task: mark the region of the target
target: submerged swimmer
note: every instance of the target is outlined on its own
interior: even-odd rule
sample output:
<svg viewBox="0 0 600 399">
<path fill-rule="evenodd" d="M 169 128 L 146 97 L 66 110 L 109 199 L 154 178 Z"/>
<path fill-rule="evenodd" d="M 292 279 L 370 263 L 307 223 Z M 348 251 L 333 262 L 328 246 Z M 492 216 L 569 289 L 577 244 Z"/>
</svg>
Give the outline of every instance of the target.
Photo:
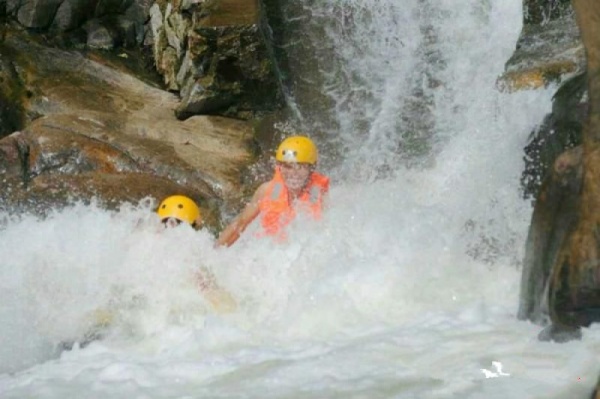
<svg viewBox="0 0 600 399">
<path fill-rule="evenodd" d="M 177 228 L 181 225 L 188 224 L 196 230 L 200 230 L 202 226 L 202 215 L 199 207 L 191 198 L 181 195 L 173 195 L 163 200 L 159 205 L 156 211 L 164 228 Z M 200 266 L 193 277 L 201 295 L 207 302 L 215 313 L 229 313 L 235 311 L 237 307 L 237 303 L 231 294 L 219 286 L 214 276 L 207 267 Z M 144 298 L 132 297 L 123 304 L 120 300 L 116 305 L 111 303 L 104 307 L 91 312 L 88 316 L 89 327 L 82 339 L 78 341 L 80 346 L 84 347 L 94 340 L 102 339 L 115 323 L 122 306 L 128 306 L 129 302 L 133 303 L 144 302 Z M 70 349 L 75 342 L 64 342 L 59 345 L 61 350 Z"/>
<path fill-rule="evenodd" d="M 156 211 L 162 223 L 167 227 L 174 227 L 186 221 L 191 227 L 197 230 L 201 228 L 202 224 L 202 218 L 200 209 L 194 201 L 188 197 L 181 195 L 174 195 L 166 198 L 160 203 Z"/>
<path fill-rule="evenodd" d="M 173 195 L 163 200 L 159 205 L 156 211 L 162 223 L 168 228 L 176 227 L 183 223 L 187 223 L 197 230 L 201 229 L 202 225 L 202 218 L 200 209 L 196 203 L 188 197 L 181 195 Z M 203 295 L 211 305 L 213 309 L 221 313 L 234 311 L 237 306 L 235 301 L 231 295 L 226 291 L 218 286 L 214 276 L 207 268 L 201 267 L 196 276 L 198 286 Z"/>
<path fill-rule="evenodd" d="M 318 158 L 317 146 L 306 136 L 294 136 L 283 140 L 277 149 L 275 156 L 277 162 L 273 177 L 270 181 L 264 183 L 257 189 L 252 198 L 239 215 L 222 231 L 216 243 L 217 246 L 230 246 L 237 241 L 241 234 L 254 219 L 260 216 L 261 234 L 281 239 L 285 238 L 284 228 L 295 218 L 298 213 L 304 213 L 315 219 L 320 218 L 325 198 L 329 189 L 329 178 L 315 171 Z"/>
</svg>

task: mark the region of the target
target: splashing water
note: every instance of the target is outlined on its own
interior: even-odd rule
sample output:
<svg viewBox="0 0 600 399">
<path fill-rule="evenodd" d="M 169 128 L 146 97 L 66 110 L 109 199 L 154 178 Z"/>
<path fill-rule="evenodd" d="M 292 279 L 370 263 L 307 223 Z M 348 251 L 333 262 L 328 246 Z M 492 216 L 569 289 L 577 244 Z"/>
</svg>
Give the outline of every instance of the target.
<svg viewBox="0 0 600 399">
<path fill-rule="evenodd" d="M 496 91 L 495 81 L 513 50 L 521 25 L 521 1 L 496 2 L 468 0 L 350 1 L 319 2 L 297 1 L 284 5 L 290 42 L 283 41 L 290 63 L 289 82 L 298 124 L 311 131 L 322 131 L 318 144 L 324 149 L 321 165 L 334 179 L 329 208 L 322 222 L 291 225 L 289 243 L 281 244 L 254 238 L 251 230 L 231 249 L 213 249 L 213 236 L 184 226 L 171 230 L 158 229 L 150 203 L 111 212 L 79 204 L 41 220 L 26 216 L 15 220 L 7 218 L 0 231 L 0 338 L 0 397 L 181 398 L 245 397 L 250 398 L 379 398 L 586 397 L 597 377 L 600 330 L 595 326 L 584 331 L 583 340 L 560 345 L 537 342 L 538 327 L 516 320 L 520 266 L 531 209 L 520 199 L 518 183 L 522 164 L 522 148 L 530 131 L 550 109 L 552 90 L 507 94 Z M 194 277 L 200 270 L 214 274 L 219 284 L 235 296 L 238 308 L 231 312 L 216 308 L 198 290 Z"/>
</svg>

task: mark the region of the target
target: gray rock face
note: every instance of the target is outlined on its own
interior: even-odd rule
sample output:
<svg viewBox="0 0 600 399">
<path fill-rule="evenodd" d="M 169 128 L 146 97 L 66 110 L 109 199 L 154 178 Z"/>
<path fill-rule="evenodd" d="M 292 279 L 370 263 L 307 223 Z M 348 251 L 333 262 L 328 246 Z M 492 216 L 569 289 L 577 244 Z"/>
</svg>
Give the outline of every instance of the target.
<svg viewBox="0 0 600 399">
<path fill-rule="evenodd" d="M 565 15 L 573 12 L 570 0 L 524 0 L 523 5 L 524 23 L 527 25 L 542 25 L 560 19 Z"/>
<path fill-rule="evenodd" d="M 17 20 L 24 26 L 28 28 L 33 28 L 40 29 L 49 27 L 53 20 L 55 14 L 62 0 L 29 0 L 23 2 L 18 9 L 17 14 Z"/>
<path fill-rule="evenodd" d="M 62 32 L 72 30 L 84 24 L 90 14 L 90 12 L 87 6 L 88 2 L 80 0 L 63 0 L 60 4 L 57 10 L 49 30 L 57 32 Z"/>
<path fill-rule="evenodd" d="M 74 42 L 79 44 L 81 28 L 88 38 L 82 42 L 92 48 L 112 49 L 118 46 L 136 46 L 142 44 L 144 37 L 144 25 L 147 21 L 150 4 L 150 0 L 4 0 L 0 4 L 0 15 L 4 15 L 15 20 L 25 28 L 48 32 L 48 37 L 57 36 L 68 43 Z"/>
</svg>

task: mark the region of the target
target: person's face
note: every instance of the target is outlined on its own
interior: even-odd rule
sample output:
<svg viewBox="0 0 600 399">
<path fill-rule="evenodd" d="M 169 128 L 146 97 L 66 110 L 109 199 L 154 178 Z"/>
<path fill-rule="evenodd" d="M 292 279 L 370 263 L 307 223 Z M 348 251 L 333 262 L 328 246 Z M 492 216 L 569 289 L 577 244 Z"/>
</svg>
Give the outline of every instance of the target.
<svg viewBox="0 0 600 399">
<path fill-rule="evenodd" d="M 311 165 L 306 163 L 285 163 L 281 162 L 280 165 L 281 174 L 284 181 L 288 189 L 294 191 L 301 190 L 305 185 L 311 172 Z"/>
<path fill-rule="evenodd" d="M 162 222 L 166 229 L 167 228 L 173 228 L 179 226 L 182 222 L 182 221 L 176 218 L 172 217 L 168 217 L 168 218 L 163 219 Z"/>
<path fill-rule="evenodd" d="M 169 218 L 164 218 L 161 222 L 165 228 L 174 228 L 185 222 L 173 217 L 167 217 Z M 202 220 L 200 216 L 194 221 L 194 223 L 190 226 L 196 230 L 200 229 L 201 228 Z"/>
</svg>

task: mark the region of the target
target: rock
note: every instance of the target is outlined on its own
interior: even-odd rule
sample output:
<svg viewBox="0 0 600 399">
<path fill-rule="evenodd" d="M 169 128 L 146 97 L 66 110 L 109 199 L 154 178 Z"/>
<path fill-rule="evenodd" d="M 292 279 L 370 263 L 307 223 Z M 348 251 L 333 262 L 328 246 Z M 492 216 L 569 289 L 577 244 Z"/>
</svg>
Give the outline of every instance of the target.
<svg viewBox="0 0 600 399">
<path fill-rule="evenodd" d="M 562 153 L 555 161 L 550 173 L 543 183 L 537 198 L 527 238 L 525 258 L 523 264 L 518 318 L 523 320 L 527 319 L 539 324 L 545 325 L 549 322 L 550 314 L 548 307 L 548 293 L 550 277 L 558 256 L 559 252 L 567 237 L 574 227 L 578 219 L 581 199 L 580 194 L 582 183 L 583 159 L 583 150 L 580 146 Z"/>
<path fill-rule="evenodd" d="M 133 2 L 129 0 L 98 0 L 96 3 L 94 16 L 98 17 L 102 17 L 108 15 L 118 15 L 124 13 L 129 6 Z"/>
<path fill-rule="evenodd" d="M 600 378 L 599 376 L 598 382 L 595 389 L 590 398 L 591 399 L 600 399 Z"/>
<path fill-rule="evenodd" d="M 582 73 L 568 80 L 560 86 L 553 98 L 552 112 L 545 117 L 543 123 L 531 133 L 530 140 L 525 149 L 525 167 L 521 177 L 521 183 L 523 190 L 524 198 L 537 198 L 541 184 L 546 177 L 554 162 L 559 154 L 582 143 L 582 130 L 588 116 L 587 87 L 587 79 L 586 74 Z"/>
<path fill-rule="evenodd" d="M 548 1 L 546 7 L 552 8 L 551 12 L 539 6 L 542 0 L 530 0 L 525 2 L 525 7 L 539 12 L 525 15 L 525 22 L 514 53 L 505 65 L 505 73 L 498 79 L 498 87 L 503 90 L 510 91 L 539 88 L 585 71 L 585 51 L 579 34 L 579 30 L 571 7 L 569 2 L 561 2 L 560 7 L 552 7 Z M 542 20 L 538 15 L 544 12 L 548 15 L 552 15 L 551 19 L 546 18 Z"/>
<path fill-rule="evenodd" d="M 89 48 L 96 49 L 102 49 L 109 50 L 114 48 L 117 41 L 117 37 L 116 33 L 97 19 L 93 19 L 88 21 L 83 25 L 83 29 L 86 31 L 87 37 L 86 43 Z"/>
<path fill-rule="evenodd" d="M 46 38 L 62 45 L 71 46 L 80 46 L 87 42 L 80 40 L 81 28 L 85 26 L 88 34 L 87 43 L 93 48 L 101 48 L 105 49 L 122 45 L 130 47 L 142 44 L 144 37 L 144 25 L 148 19 L 151 0 L 13 0 L 1 0 L 0 5 L 0 16 L 4 15 L 19 22 L 23 27 L 45 33 Z"/>
<path fill-rule="evenodd" d="M 25 119 L 25 112 L 22 105 L 26 98 L 26 93 L 24 88 L 20 83 L 20 78 L 18 72 L 9 58 L 4 55 L 5 51 L 0 47 L 0 138 L 5 136 L 22 127 Z"/>
<path fill-rule="evenodd" d="M 29 0 L 23 2 L 18 8 L 17 19 L 24 27 L 38 29 L 48 28 L 51 24 L 58 8 L 62 0 Z"/>
<path fill-rule="evenodd" d="M 88 17 L 88 1 L 80 0 L 65 0 L 60 3 L 49 30 L 56 32 L 63 32 L 77 28 L 83 25 L 86 21 Z"/>
<path fill-rule="evenodd" d="M 245 119 L 257 113 L 275 110 L 283 104 L 283 95 L 269 43 L 263 31 L 266 23 L 261 18 L 259 3 L 240 0 L 216 0 L 196 3 L 155 3 L 150 11 L 151 43 L 158 71 L 163 75 L 165 84 L 170 90 L 180 92 L 181 102 L 176 111 L 178 118 L 182 119 L 201 114 L 225 115 Z"/>
<path fill-rule="evenodd" d="M 600 18 L 600 3 L 593 0 L 573 0 L 573 6 L 586 55 L 585 73 L 564 85 L 555 100 L 550 126 L 561 121 L 566 123 L 565 132 L 582 130 L 581 145 L 560 155 L 554 162 L 552 173 L 545 178 L 537 198 L 528 238 L 522 278 L 519 317 L 543 324 L 550 318 L 551 326 L 540 335 L 540 339 L 551 339 L 559 341 L 577 338 L 579 329 L 600 321 L 600 27 L 597 22 Z M 564 23 L 569 15 L 560 14 L 544 25 Z M 566 142 L 560 138 L 558 148 L 550 151 L 558 152 Z M 561 6 L 567 7 L 566 2 L 560 1 Z M 546 43 L 546 39 L 542 34 L 541 41 Z"/>
<path fill-rule="evenodd" d="M 524 23 L 527 25 L 542 25 L 555 20 L 559 19 L 566 14 L 572 14 L 573 12 L 570 0 L 524 0 L 523 5 Z"/>
<path fill-rule="evenodd" d="M 538 335 L 538 339 L 541 341 L 553 341 L 558 343 L 562 343 L 567 342 L 574 340 L 580 340 L 582 337 L 581 329 L 577 327 L 568 327 L 551 324 L 542 330 Z"/>
<path fill-rule="evenodd" d="M 246 120 L 282 107 L 284 98 L 268 34 L 269 27 L 263 18 L 258 1 L 236 0 L 189 1 L 111 0 L 4 0 L 0 5 L 0 15 L 6 14 L 9 19 L 16 19 L 22 26 L 44 32 L 44 38 L 61 46 L 69 47 L 110 50 L 121 47 L 134 48 L 139 45 L 150 46 L 154 65 L 162 77 L 166 88 L 180 96 L 181 104 L 174 109 L 179 120 L 195 115 L 222 115 Z"/>
<path fill-rule="evenodd" d="M 3 178 L 13 178 L 26 184 L 29 179 L 29 146 L 27 142 L 18 132 L 1 140 L 0 141 L 0 172 Z"/>
<path fill-rule="evenodd" d="M 548 293 L 549 309 L 552 322 L 559 325 L 571 327 L 588 326 L 592 323 L 600 321 L 600 24 L 600 3 L 594 0 L 575 0 L 573 3 L 587 56 L 587 71 L 590 114 L 583 130 L 583 146 L 584 150 L 583 167 L 583 182 L 576 226 L 565 239 L 552 269 Z"/>
<path fill-rule="evenodd" d="M 190 192 L 199 202 L 212 204 L 215 208 L 226 202 L 240 200 L 241 175 L 245 167 L 253 158 L 252 129 L 248 122 L 213 116 L 196 116 L 180 122 L 173 114 L 178 102 L 174 95 L 151 86 L 123 72 L 84 57 L 79 53 L 44 47 L 17 33 L 7 34 L 3 47 L 20 63 L 16 68 L 22 71 L 21 83 L 25 91 L 31 93 L 21 104 L 32 117 L 19 132 L 0 140 L 0 168 L 11 183 L 12 194 L 5 192 L 2 201 L 14 208 L 27 208 L 22 204 L 49 203 L 63 203 L 68 194 L 74 197 L 89 199 L 93 195 L 113 202 L 134 200 L 147 196 L 159 196 L 172 189 Z M 123 183 L 139 189 L 123 189 Z"/>
<path fill-rule="evenodd" d="M 180 185 L 170 180 L 142 173 L 93 173 L 89 172 L 76 175 L 43 175 L 33 180 L 29 185 L 25 186 L 20 182 L 9 179 L 4 184 L 4 189 L 0 195 L 0 209 L 14 213 L 29 212 L 44 216 L 49 210 L 64 206 L 79 200 L 87 204 L 93 200 L 102 207 L 109 209 L 117 209 L 125 202 L 136 204 L 145 199 L 151 199 L 156 206 L 163 199 L 175 193 L 190 197 L 200 206 L 205 224 L 211 231 L 216 231 L 219 226 L 219 211 L 217 203 L 207 200 L 203 194 L 186 186 Z"/>
</svg>

